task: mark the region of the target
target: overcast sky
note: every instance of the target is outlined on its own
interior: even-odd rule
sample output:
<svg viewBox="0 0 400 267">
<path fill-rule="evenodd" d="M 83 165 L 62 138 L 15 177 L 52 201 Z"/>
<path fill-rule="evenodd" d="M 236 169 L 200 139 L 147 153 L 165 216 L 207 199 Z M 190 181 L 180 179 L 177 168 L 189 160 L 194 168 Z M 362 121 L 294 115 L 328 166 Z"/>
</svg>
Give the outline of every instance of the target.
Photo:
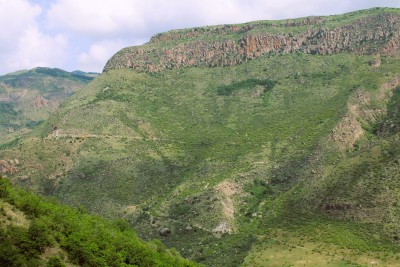
<svg viewBox="0 0 400 267">
<path fill-rule="evenodd" d="M 157 33 L 173 29 L 219 24 L 238 23 L 259 20 L 292 18 L 313 15 L 325 15 L 338 14 L 360 9 L 364 9 L 378 6 L 385 7 L 400 7 L 400 0 L 0 0 L 0 74 L 41 66 L 56 67 L 71 71 L 75 70 L 92 71 L 100 72 L 108 59 L 116 52 L 123 47 L 142 44 L 148 41 L 151 36 Z"/>
</svg>

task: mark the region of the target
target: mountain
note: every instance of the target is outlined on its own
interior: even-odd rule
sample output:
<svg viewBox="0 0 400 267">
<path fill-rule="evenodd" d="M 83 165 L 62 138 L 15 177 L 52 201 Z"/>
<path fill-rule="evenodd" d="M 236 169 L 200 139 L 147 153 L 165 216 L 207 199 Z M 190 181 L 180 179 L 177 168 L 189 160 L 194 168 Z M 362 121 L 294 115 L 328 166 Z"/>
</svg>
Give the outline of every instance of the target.
<svg viewBox="0 0 400 267">
<path fill-rule="evenodd" d="M 15 183 L 39 193 L 52 196 L 72 206 L 82 205 L 92 212 L 110 218 L 125 218 L 145 240 L 160 238 L 166 245 L 176 247 L 182 255 L 209 266 L 358 266 L 379 264 L 398 267 L 400 247 L 399 149 L 400 45 L 400 9 L 378 8 L 329 17 L 312 17 L 280 21 L 265 21 L 172 31 L 154 36 L 148 44 L 123 49 L 109 60 L 102 73 L 84 88 L 70 97 L 46 120 L 25 137 L 10 143 L 0 151 L 0 171 Z"/>
<path fill-rule="evenodd" d="M 0 77 L 0 109 L 1 113 L 0 122 L 0 144 L 9 142 L 14 138 L 30 131 L 30 129 L 48 118 L 50 114 L 58 108 L 64 99 L 76 92 L 93 79 L 97 74 L 93 73 L 75 72 L 70 73 L 59 69 L 55 69 L 39 67 L 31 70 L 24 70 L 8 74 Z"/>
<path fill-rule="evenodd" d="M 0 177 L 0 240 L 2 245 L 0 249 L 0 266 L 78 266 L 116 266 L 169 266 L 173 267 L 182 266 L 188 267 L 197 265 L 183 259 L 175 252 L 166 249 L 159 241 L 155 241 L 147 243 L 140 240 L 132 230 L 127 222 L 122 220 L 106 221 L 94 216 L 88 215 L 83 209 L 75 210 L 69 207 L 60 205 L 54 201 L 44 199 L 22 190 L 11 186 L 8 180 Z"/>
</svg>

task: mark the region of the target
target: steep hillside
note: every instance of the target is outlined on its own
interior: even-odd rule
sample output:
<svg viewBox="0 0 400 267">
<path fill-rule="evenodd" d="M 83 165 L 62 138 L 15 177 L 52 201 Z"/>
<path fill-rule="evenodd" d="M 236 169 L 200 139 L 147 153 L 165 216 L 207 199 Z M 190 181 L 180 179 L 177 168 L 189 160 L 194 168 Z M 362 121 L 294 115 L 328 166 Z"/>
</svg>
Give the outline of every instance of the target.
<svg viewBox="0 0 400 267">
<path fill-rule="evenodd" d="M 103 73 L 82 90 L 72 96 L 46 121 L 25 138 L 11 143 L 0 151 L 0 171 L 16 183 L 75 206 L 83 205 L 93 212 L 109 217 L 126 218 L 144 239 L 158 237 L 168 245 L 176 247 L 185 256 L 209 266 L 316 266 L 398 265 L 400 248 L 399 171 L 400 154 L 398 150 L 399 130 L 398 110 L 400 74 L 400 60 L 397 56 L 400 12 L 394 9 L 374 9 L 337 16 L 310 18 L 273 22 L 262 22 L 174 31 L 156 36 L 147 45 L 121 50 L 107 64 Z"/>
<path fill-rule="evenodd" d="M 47 119 L 51 113 L 55 111 L 60 105 L 62 101 L 80 89 L 90 81 L 97 75 L 93 73 L 75 72 L 70 73 L 59 69 L 41 68 L 36 68 L 31 70 L 21 71 L 5 75 L 0 77 L 0 110 L 1 114 L 0 121 L 0 144 L 10 141 L 24 133 L 29 132 L 32 127 Z"/>
<path fill-rule="evenodd" d="M 88 215 L 82 208 L 76 210 L 36 196 L 20 189 L 11 187 L 8 180 L 0 177 L 0 266 L 7 266 L 97 266 L 169 266 L 173 267 L 182 266 L 195 266 L 193 262 L 188 262 L 172 251 L 168 250 L 157 240 L 146 244 L 130 229 L 128 222 L 122 220 L 106 221 L 97 217 Z"/>
</svg>

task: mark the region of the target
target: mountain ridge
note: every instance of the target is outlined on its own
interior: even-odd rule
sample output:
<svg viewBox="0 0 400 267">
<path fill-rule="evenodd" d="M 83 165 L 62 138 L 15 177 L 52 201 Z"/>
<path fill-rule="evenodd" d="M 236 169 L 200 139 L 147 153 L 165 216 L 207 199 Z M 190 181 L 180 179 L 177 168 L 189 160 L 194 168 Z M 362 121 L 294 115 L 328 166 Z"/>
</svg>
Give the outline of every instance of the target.
<svg viewBox="0 0 400 267">
<path fill-rule="evenodd" d="M 328 17 L 309 17 L 274 25 L 273 22 L 258 22 L 235 25 L 216 26 L 215 28 L 196 28 L 189 30 L 173 31 L 153 36 L 149 42 L 142 46 L 124 48 L 112 57 L 104 67 L 104 71 L 119 68 L 132 68 L 139 71 L 155 72 L 165 69 L 195 66 L 234 66 L 270 53 L 292 53 L 297 52 L 326 55 L 339 53 L 345 51 L 357 54 L 369 54 L 398 55 L 400 51 L 400 12 L 395 9 L 379 9 L 373 9 L 373 11 L 381 12 L 376 15 L 366 16 L 355 19 L 351 17 L 361 12 L 349 13 L 341 16 L 349 16 L 350 20 L 346 18 L 339 22 L 339 26 L 332 26 L 333 20 Z M 221 40 L 214 41 L 211 35 L 218 35 Z M 164 47 L 157 47 L 161 42 Z M 278 33 L 268 33 L 268 31 L 276 32 Z M 368 13 L 368 10 L 360 13 Z M 179 43 L 174 45 L 174 41 Z"/>
</svg>

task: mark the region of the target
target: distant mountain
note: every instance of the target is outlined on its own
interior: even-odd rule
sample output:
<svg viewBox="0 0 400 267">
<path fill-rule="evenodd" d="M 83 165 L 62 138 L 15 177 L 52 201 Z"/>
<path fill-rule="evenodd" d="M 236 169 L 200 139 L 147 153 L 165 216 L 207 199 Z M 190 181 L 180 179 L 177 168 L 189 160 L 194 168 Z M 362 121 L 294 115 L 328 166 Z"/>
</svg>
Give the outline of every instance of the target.
<svg viewBox="0 0 400 267">
<path fill-rule="evenodd" d="M 400 113 L 400 9 L 377 8 L 335 16 L 252 22 L 239 25 L 225 25 L 172 31 L 154 36 L 147 45 L 124 48 L 110 59 L 101 74 L 84 88 L 65 100 L 58 110 L 23 138 L 5 143 L 0 151 L 0 172 L 14 182 L 41 194 L 53 196 L 73 206 L 82 205 L 92 212 L 111 218 L 125 218 L 146 241 L 157 237 L 169 246 L 175 247 L 186 257 L 209 266 L 361 266 L 368 265 L 399 266 L 400 240 Z"/>
<path fill-rule="evenodd" d="M 98 75 L 94 73 L 74 72 L 70 73 L 60 69 L 40 68 L 41 67 L 30 70 L 23 70 L 8 74 L 0 77 L 0 144 L 9 141 L 23 133 L 29 132 L 32 127 L 47 119 L 50 114 L 55 111 L 66 98 L 79 90 Z"/>
</svg>

